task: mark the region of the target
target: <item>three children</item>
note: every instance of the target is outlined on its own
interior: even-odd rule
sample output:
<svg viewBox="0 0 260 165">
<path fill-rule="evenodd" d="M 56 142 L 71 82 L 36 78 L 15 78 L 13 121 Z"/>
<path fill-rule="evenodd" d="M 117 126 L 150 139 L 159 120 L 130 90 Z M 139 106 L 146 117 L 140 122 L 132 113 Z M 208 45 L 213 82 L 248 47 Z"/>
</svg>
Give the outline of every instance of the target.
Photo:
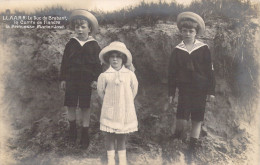
<svg viewBox="0 0 260 165">
<path fill-rule="evenodd" d="M 118 150 L 119 162 L 120 165 L 126 165 L 126 136 L 127 134 L 138 130 L 138 123 L 134 103 L 134 99 L 137 93 L 138 87 L 138 82 L 133 71 L 132 56 L 130 52 L 126 47 L 124 43 L 116 41 L 101 50 L 96 40 L 90 35 L 95 33 L 99 27 L 96 19 L 92 14 L 85 10 L 74 10 L 71 16 L 71 25 L 77 36 L 71 39 L 66 45 L 61 66 L 61 88 L 65 90 L 65 98 L 64 105 L 68 107 L 68 117 L 70 124 L 69 134 L 72 141 L 76 141 L 76 107 L 79 106 L 82 111 L 83 128 L 82 131 L 81 143 L 86 149 L 89 144 L 89 139 L 88 130 L 90 118 L 90 106 L 91 88 L 97 88 L 98 94 L 102 101 L 102 105 L 100 121 L 100 130 L 106 133 L 106 144 L 108 164 L 115 165 L 115 150 Z M 183 12 L 177 16 L 177 24 L 183 40 L 173 51 L 170 59 L 169 68 L 169 103 L 172 103 L 175 96 L 176 87 L 179 89 L 178 97 L 177 118 L 177 125 L 174 137 L 181 138 L 185 125 L 191 115 L 192 127 L 190 137 L 189 152 L 191 156 L 194 153 L 197 146 L 205 111 L 206 99 L 213 99 L 214 95 L 215 81 L 213 67 L 210 52 L 207 45 L 196 39 L 196 35 L 202 35 L 205 29 L 205 25 L 203 19 L 197 14 L 190 12 Z M 101 68 L 100 61 L 110 67 L 103 73 L 101 73 Z"/>
</svg>

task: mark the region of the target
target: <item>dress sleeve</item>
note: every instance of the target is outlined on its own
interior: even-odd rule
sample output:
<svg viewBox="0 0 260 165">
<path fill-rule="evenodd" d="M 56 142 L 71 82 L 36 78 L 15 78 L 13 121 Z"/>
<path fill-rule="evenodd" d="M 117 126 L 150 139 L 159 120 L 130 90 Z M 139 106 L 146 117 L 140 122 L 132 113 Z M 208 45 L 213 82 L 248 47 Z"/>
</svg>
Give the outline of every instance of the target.
<svg viewBox="0 0 260 165">
<path fill-rule="evenodd" d="M 131 73 L 131 85 L 130 83 L 133 95 L 134 99 L 136 97 L 138 90 L 138 81 L 135 74 L 132 72 Z"/>
<path fill-rule="evenodd" d="M 68 65 L 69 59 L 68 61 L 69 57 L 69 43 L 67 43 L 65 47 L 65 48 L 62 59 L 60 70 L 60 78 L 59 76 L 60 81 L 65 81 L 66 79 L 67 73 L 68 75 L 67 71 Z"/>
<path fill-rule="evenodd" d="M 97 85 L 97 92 L 100 98 L 103 100 L 105 92 L 106 87 L 106 83 L 104 74 L 100 74 L 99 78 L 98 76 Z"/>
<path fill-rule="evenodd" d="M 214 69 L 211 57 L 211 55 L 210 51 L 208 47 L 207 46 L 205 52 L 206 62 L 206 66 L 207 74 L 209 82 L 209 86 L 207 92 L 208 95 L 215 95 L 215 87 L 216 83 Z"/>
<path fill-rule="evenodd" d="M 173 96 L 173 97 L 175 96 L 176 86 L 176 76 L 177 68 L 176 64 L 177 66 L 176 61 L 176 51 L 175 48 L 171 55 L 168 69 L 168 94 L 169 96 Z"/>
</svg>

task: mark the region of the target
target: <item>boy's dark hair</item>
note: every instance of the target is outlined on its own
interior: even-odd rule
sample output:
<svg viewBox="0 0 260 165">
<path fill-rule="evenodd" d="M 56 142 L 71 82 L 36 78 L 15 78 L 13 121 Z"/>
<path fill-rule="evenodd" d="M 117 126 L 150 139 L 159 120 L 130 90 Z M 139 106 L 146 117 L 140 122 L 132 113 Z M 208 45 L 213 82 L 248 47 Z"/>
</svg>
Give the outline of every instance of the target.
<svg viewBox="0 0 260 165">
<path fill-rule="evenodd" d="M 87 23 L 90 30 L 91 32 L 92 30 L 92 26 L 91 28 L 90 22 L 86 17 L 80 16 L 76 16 L 78 17 L 73 17 L 70 21 L 70 29 L 75 30 L 75 26 L 77 25 L 81 25 L 85 23 Z"/>
<path fill-rule="evenodd" d="M 127 56 L 123 53 L 118 51 L 111 51 L 107 53 L 104 55 L 104 61 L 108 63 L 109 63 L 109 59 L 112 54 L 115 53 L 119 54 L 122 59 L 122 63 L 123 65 L 126 64 L 127 60 Z"/>
<path fill-rule="evenodd" d="M 184 26 L 184 28 L 188 28 L 189 29 L 194 28 L 196 31 L 197 34 L 199 30 L 199 24 L 193 20 L 191 19 L 187 18 L 182 20 L 181 20 L 180 24 L 181 30 Z"/>
</svg>

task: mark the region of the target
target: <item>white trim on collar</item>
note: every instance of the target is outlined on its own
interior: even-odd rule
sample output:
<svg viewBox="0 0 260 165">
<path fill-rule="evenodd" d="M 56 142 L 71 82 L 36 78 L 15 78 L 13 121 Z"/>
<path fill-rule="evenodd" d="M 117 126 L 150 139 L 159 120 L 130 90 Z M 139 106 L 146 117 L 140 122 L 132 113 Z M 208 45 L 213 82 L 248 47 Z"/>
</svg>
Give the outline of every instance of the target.
<svg viewBox="0 0 260 165">
<path fill-rule="evenodd" d="M 81 46 L 85 46 L 83 45 L 86 44 L 88 42 L 92 41 L 96 41 L 91 35 L 90 37 L 89 35 L 88 40 L 84 41 L 82 41 L 75 37 L 71 37 L 77 40 Z"/>
<path fill-rule="evenodd" d="M 182 50 L 183 50 L 189 53 L 190 54 L 194 51 L 198 49 L 203 46 L 208 45 L 198 40 L 195 40 L 193 49 L 190 51 L 187 50 L 186 46 L 183 41 L 175 47 Z"/>
<path fill-rule="evenodd" d="M 118 71 L 113 68 L 112 68 L 111 64 L 110 66 L 105 72 L 109 73 L 122 72 L 127 72 L 131 71 L 126 68 L 125 67 L 123 64 L 122 68 Z"/>
</svg>

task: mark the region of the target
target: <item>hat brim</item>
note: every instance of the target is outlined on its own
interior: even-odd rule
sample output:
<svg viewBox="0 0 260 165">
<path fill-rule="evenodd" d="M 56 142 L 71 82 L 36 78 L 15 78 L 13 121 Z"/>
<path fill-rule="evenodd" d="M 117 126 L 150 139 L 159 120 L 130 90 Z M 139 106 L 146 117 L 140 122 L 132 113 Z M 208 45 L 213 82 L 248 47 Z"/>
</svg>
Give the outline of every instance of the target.
<svg viewBox="0 0 260 165">
<path fill-rule="evenodd" d="M 77 9 L 79 10 L 74 10 L 70 16 L 70 20 L 72 20 L 77 17 L 85 17 L 88 21 L 89 22 L 92 29 L 91 32 L 92 35 L 96 34 L 98 31 L 98 26 L 99 28 L 98 22 L 95 16 L 89 12 L 85 10 L 81 9 Z"/>
<path fill-rule="evenodd" d="M 198 14 L 191 12 L 182 12 L 184 13 L 180 13 L 177 17 L 177 26 L 179 30 L 181 30 L 181 26 L 180 23 L 183 19 L 187 19 L 188 18 L 193 20 L 193 21 L 197 22 L 199 26 L 199 31 L 198 29 L 197 35 L 203 35 L 205 31 L 205 25 L 204 21 Z"/>
<path fill-rule="evenodd" d="M 117 51 L 122 53 L 126 55 L 127 59 L 127 61 L 125 65 L 128 66 L 130 66 L 132 63 L 132 56 L 130 51 L 126 48 L 114 45 L 108 45 L 110 46 L 105 46 L 107 47 L 103 48 L 99 54 L 99 58 L 102 63 L 109 65 L 109 63 L 104 60 L 104 56 L 108 54 L 107 53 L 111 52 L 112 51 Z"/>
</svg>

